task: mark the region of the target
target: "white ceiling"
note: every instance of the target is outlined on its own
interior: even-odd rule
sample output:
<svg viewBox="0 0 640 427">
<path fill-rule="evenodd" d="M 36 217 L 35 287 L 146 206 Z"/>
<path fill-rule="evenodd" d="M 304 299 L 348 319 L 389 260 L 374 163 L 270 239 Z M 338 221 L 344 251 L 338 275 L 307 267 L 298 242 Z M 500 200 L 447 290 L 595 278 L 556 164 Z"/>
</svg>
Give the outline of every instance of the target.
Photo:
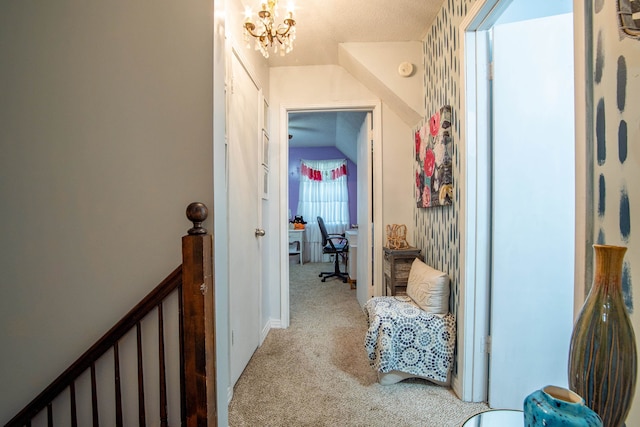
<svg viewBox="0 0 640 427">
<path fill-rule="evenodd" d="M 268 62 L 270 67 L 338 64 L 338 44 L 348 42 L 376 42 L 421 41 L 439 11 L 444 0 L 293 0 L 296 25 L 296 38 L 293 51 L 283 57 L 271 53 Z M 359 129 L 364 113 L 342 112 L 295 113 L 290 115 L 290 145 L 299 147 L 338 146 L 340 141 L 352 137 L 352 128 Z M 281 21 L 285 15 L 289 0 L 281 0 L 278 7 L 279 15 L 276 21 Z M 255 14 L 260 8 L 261 0 L 242 0 L 243 4 L 251 8 Z"/>
<path fill-rule="evenodd" d="M 269 66 L 293 66 L 338 64 L 338 44 L 348 42 L 370 42 L 421 41 L 430 25 L 443 4 L 443 0 L 293 0 L 296 25 L 296 38 L 293 51 L 283 57 L 270 54 Z M 245 6 L 250 6 L 255 13 L 260 7 L 260 0 L 242 0 Z M 279 21 L 284 16 L 289 0 L 279 0 Z"/>
<path fill-rule="evenodd" d="M 289 113 L 289 147 L 319 147 L 336 146 L 344 155 L 357 164 L 357 149 L 355 144 L 358 133 L 366 117 L 366 112 L 358 111 L 326 111 L 322 112 L 307 112 Z"/>
<path fill-rule="evenodd" d="M 348 42 L 373 42 L 422 41 L 445 0 L 293 0 L 297 34 L 293 51 L 283 57 L 271 53 L 268 63 L 270 67 L 338 64 L 338 44 Z M 363 112 L 335 112 L 291 113 L 289 117 L 289 133 L 293 136 L 289 141 L 291 146 L 302 147 L 339 146 L 344 152 L 344 140 L 354 137 L 364 118 Z M 518 20 L 518 14 L 524 8 L 530 8 L 533 3 L 529 0 L 515 0 L 508 12 L 504 14 L 503 20 Z M 571 0 L 536 0 L 545 4 L 544 10 L 551 8 L 556 13 L 564 13 L 564 9 L 571 10 Z M 251 7 L 255 14 L 264 0 L 241 0 L 244 5 Z M 285 14 L 289 0 L 280 0 L 278 22 Z M 539 5 L 535 9 L 541 9 Z"/>
</svg>

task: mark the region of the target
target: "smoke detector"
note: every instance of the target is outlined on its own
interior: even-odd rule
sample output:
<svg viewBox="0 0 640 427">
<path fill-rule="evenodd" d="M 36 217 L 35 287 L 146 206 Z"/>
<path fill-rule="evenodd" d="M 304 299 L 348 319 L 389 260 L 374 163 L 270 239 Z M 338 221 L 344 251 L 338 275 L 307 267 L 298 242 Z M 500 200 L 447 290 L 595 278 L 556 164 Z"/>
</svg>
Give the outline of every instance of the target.
<svg viewBox="0 0 640 427">
<path fill-rule="evenodd" d="M 409 62 L 403 62 L 399 64 L 398 70 L 398 74 L 403 77 L 408 77 L 412 75 L 413 73 L 415 68 L 413 64 Z"/>
</svg>

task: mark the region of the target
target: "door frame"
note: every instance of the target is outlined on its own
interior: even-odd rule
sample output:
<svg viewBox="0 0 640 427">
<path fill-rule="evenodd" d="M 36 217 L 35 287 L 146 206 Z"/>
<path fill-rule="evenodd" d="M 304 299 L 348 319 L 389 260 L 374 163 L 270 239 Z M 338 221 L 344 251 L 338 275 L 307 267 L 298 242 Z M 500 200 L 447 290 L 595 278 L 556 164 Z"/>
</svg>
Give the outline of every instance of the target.
<svg viewBox="0 0 640 427">
<path fill-rule="evenodd" d="M 280 327 L 287 328 L 290 324 L 289 272 L 288 249 L 288 206 L 289 202 L 288 189 L 288 165 L 289 161 L 288 126 L 288 114 L 292 112 L 367 111 L 372 113 L 373 127 L 373 153 L 382 153 L 381 130 L 381 103 L 377 101 L 363 101 L 323 104 L 284 104 L 280 106 L 280 156 L 281 162 L 279 171 L 280 175 L 279 222 L 282 226 L 280 230 L 280 297 L 281 313 Z M 379 155 L 373 157 L 372 164 L 366 166 L 372 171 L 373 198 L 368 197 L 369 207 L 373 214 L 374 221 L 373 242 L 368 241 L 366 247 L 373 247 L 372 262 L 376 247 L 382 249 L 384 228 L 382 221 L 382 159 Z M 373 282 L 374 286 L 374 295 L 382 295 L 382 262 L 374 262 Z"/>
<path fill-rule="evenodd" d="M 488 388 L 488 353 L 490 286 L 490 177 L 489 126 L 490 120 L 488 104 L 482 101 L 487 99 L 487 85 L 477 83 L 488 80 L 489 68 L 484 58 L 486 31 L 513 0 L 478 0 L 471 8 L 459 28 L 461 71 L 461 138 L 464 142 L 460 147 L 461 160 L 460 179 L 462 183 L 460 209 L 462 234 L 461 247 L 461 282 L 459 323 L 460 327 L 458 346 L 459 372 L 451 386 L 463 401 L 486 401 Z M 593 242 L 594 220 L 590 214 L 594 207 L 593 136 L 592 56 L 591 25 L 583 1 L 573 0 L 574 39 L 575 143 L 576 164 L 575 215 L 574 318 L 584 300 L 585 294 L 584 284 L 591 278 L 592 258 L 587 256 Z"/>
</svg>

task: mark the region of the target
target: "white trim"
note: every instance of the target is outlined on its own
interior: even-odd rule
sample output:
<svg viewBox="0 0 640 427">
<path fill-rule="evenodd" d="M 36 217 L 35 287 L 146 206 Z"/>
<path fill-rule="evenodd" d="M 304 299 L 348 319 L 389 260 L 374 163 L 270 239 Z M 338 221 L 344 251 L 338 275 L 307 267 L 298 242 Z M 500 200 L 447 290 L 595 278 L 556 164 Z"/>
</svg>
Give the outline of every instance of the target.
<svg viewBox="0 0 640 427">
<path fill-rule="evenodd" d="M 461 141 L 465 141 L 460 146 L 460 179 L 464 184 L 461 189 L 460 216 L 464 219 L 461 224 L 461 248 L 460 295 L 458 319 L 460 325 L 458 351 L 458 374 L 453 380 L 452 386 L 455 393 L 464 401 L 487 401 L 488 363 L 486 339 L 489 335 L 490 265 L 490 171 L 489 132 L 487 118 L 489 113 L 487 103 L 482 101 L 488 99 L 487 83 L 489 72 L 486 37 L 483 30 L 490 28 L 496 19 L 512 0 L 478 0 L 471 8 L 459 27 L 461 46 L 461 91 L 462 95 L 460 112 L 461 122 Z"/>
<path fill-rule="evenodd" d="M 279 191 L 280 195 L 279 200 L 279 224 L 281 224 L 279 231 L 280 241 L 279 248 L 279 252 L 283 254 L 283 248 L 288 247 L 288 205 L 289 201 L 288 192 L 288 166 L 289 160 L 288 145 L 288 109 L 281 105 L 279 114 L 280 122 L 280 137 L 282 142 L 280 144 Z M 289 257 L 280 256 L 280 323 L 283 328 L 288 328 L 290 323 L 289 280 Z"/>
<path fill-rule="evenodd" d="M 271 321 L 268 321 L 263 327 L 260 333 L 259 344 L 259 346 L 261 346 L 266 338 L 271 328 Z"/>
<path fill-rule="evenodd" d="M 270 329 L 282 329 L 281 322 L 281 320 L 279 319 L 271 318 L 270 321 Z"/>
<path fill-rule="evenodd" d="M 229 314 L 228 223 L 227 212 L 228 208 L 227 197 L 227 134 L 228 116 L 226 89 L 228 85 L 228 78 L 229 74 L 227 70 L 230 56 L 230 44 L 227 38 L 214 37 L 213 44 L 213 115 L 211 119 L 213 127 L 213 196 L 214 204 L 211 208 L 213 213 L 214 269 L 216 339 L 220 344 L 216 346 L 216 373 L 217 383 L 216 388 L 218 411 L 218 425 L 228 425 L 228 408 L 230 388 L 230 342 L 229 338 L 230 322 Z M 225 28 L 225 20 L 217 8 L 214 14 L 214 31 Z"/>
<path fill-rule="evenodd" d="M 233 397 L 233 387 L 228 387 L 227 390 L 227 406 L 230 404 Z"/>
<path fill-rule="evenodd" d="M 592 51 L 591 42 L 587 42 L 587 37 L 591 36 L 590 22 L 586 20 L 585 2 L 581 0 L 574 0 L 573 4 L 574 46 L 574 82 L 575 104 L 574 108 L 575 122 L 575 149 L 576 159 L 575 163 L 576 183 L 575 213 L 576 217 L 575 240 L 574 301 L 574 318 L 576 318 L 586 297 L 585 283 L 591 283 L 592 277 L 592 259 L 591 246 L 594 242 L 594 221 L 592 213 L 594 204 L 593 137 L 592 129 L 593 113 L 593 74 L 590 69 L 592 65 Z"/>
<path fill-rule="evenodd" d="M 260 340 L 259 347 L 263 344 L 271 329 L 282 329 L 281 323 L 280 319 L 271 318 L 263 327 L 260 334 Z"/>
<path fill-rule="evenodd" d="M 279 208 L 280 239 L 279 250 L 280 254 L 284 254 L 288 249 L 288 165 L 289 161 L 288 150 L 288 113 L 298 111 L 371 111 L 373 116 L 373 149 L 375 153 L 382 153 L 381 122 L 382 118 L 380 100 L 366 100 L 364 101 L 338 102 L 327 104 L 283 104 L 279 106 L 280 124 L 280 149 L 279 186 L 280 201 Z M 382 162 L 381 155 L 374 156 L 373 175 L 374 195 L 369 204 L 373 204 L 373 217 L 380 219 L 374 223 L 374 238 L 373 247 L 382 250 L 384 227 L 381 219 L 382 215 Z M 288 256 L 280 255 L 280 327 L 288 328 L 290 321 L 289 280 L 289 265 Z M 374 292 L 378 295 L 382 295 L 382 263 L 377 261 L 374 265 Z"/>
<path fill-rule="evenodd" d="M 485 77 L 488 73 L 486 61 L 480 61 L 477 55 L 477 47 L 484 44 L 479 34 L 492 26 L 499 15 L 508 7 L 512 0 L 478 0 L 472 7 L 460 26 L 462 87 L 461 120 L 461 140 L 466 142 L 461 145 L 461 181 L 465 183 L 461 199 L 460 215 L 464 218 L 461 233 L 465 237 L 461 244 L 461 285 L 459 323 L 462 327 L 459 342 L 459 378 L 454 378 L 453 389 L 464 401 L 485 401 L 487 396 L 488 373 L 487 369 L 488 357 L 485 347 L 485 341 L 489 331 L 489 280 L 490 232 L 488 199 L 490 188 L 488 177 L 489 153 L 486 141 L 487 131 L 482 122 L 488 115 L 487 107 L 477 82 L 486 81 Z M 588 207 L 593 205 L 593 193 L 588 193 L 587 188 L 593 177 L 589 173 L 588 144 L 578 142 L 588 139 L 589 103 L 587 88 L 589 75 L 587 71 L 588 57 L 585 44 L 585 4 L 580 0 L 573 0 L 574 28 L 575 117 L 576 159 L 576 228 L 575 233 L 576 251 L 574 311 L 578 310 L 584 298 L 584 278 L 589 272 L 584 262 L 585 242 L 593 239 L 593 227 L 588 218 Z M 467 75 L 466 70 L 474 71 Z"/>
<path fill-rule="evenodd" d="M 372 111 L 373 129 L 373 152 L 377 154 L 373 156 L 373 196 L 374 200 L 370 200 L 369 204 L 372 208 L 373 218 L 378 218 L 374 223 L 374 236 L 373 249 L 377 248 L 377 262 L 374 262 L 374 275 L 373 279 L 375 296 L 381 296 L 385 294 L 383 287 L 383 255 L 382 250 L 386 234 L 383 222 L 383 211 L 382 207 L 384 202 L 382 190 L 383 186 L 383 178 L 382 173 L 383 169 L 382 160 L 382 111 L 380 102 L 378 102 Z"/>
</svg>

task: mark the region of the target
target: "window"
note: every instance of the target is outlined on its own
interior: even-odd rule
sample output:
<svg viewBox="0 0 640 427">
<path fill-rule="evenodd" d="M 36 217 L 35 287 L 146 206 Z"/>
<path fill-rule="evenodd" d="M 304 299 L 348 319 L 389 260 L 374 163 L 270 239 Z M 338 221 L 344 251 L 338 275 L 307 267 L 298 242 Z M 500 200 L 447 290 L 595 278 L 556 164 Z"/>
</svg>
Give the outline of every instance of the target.
<svg viewBox="0 0 640 427">
<path fill-rule="evenodd" d="M 307 223 L 306 228 L 306 238 L 309 243 L 310 262 L 322 262 L 322 239 L 316 219 L 318 216 L 322 217 L 330 234 L 343 233 L 349 226 L 349 203 L 347 181 L 347 166 L 345 158 L 336 160 L 301 160 L 299 198 L 297 210 L 297 214 L 302 216 Z"/>
</svg>

